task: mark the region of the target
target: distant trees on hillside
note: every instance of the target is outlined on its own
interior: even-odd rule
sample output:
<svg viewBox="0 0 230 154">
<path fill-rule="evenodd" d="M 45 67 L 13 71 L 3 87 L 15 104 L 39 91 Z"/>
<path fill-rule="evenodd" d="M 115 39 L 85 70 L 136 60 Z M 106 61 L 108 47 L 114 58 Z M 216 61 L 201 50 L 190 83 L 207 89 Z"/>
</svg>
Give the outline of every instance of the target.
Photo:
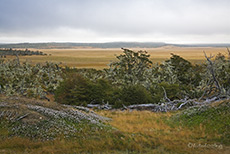
<svg viewBox="0 0 230 154">
<path fill-rule="evenodd" d="M 17 56 L 15 55 L 21 56 L 25 56 L 30 55 L 28 56 L 33 55 L 48 55 L 40 51 L 32 51 L 28 49 L 23 50 L 19 50 L 10 48 L 9 49 L 5 48 L 6 49 L 0 49 L 0 57 L 3 58 L 4 58 L 9 55 L 12 56 Z"/>
</svg>

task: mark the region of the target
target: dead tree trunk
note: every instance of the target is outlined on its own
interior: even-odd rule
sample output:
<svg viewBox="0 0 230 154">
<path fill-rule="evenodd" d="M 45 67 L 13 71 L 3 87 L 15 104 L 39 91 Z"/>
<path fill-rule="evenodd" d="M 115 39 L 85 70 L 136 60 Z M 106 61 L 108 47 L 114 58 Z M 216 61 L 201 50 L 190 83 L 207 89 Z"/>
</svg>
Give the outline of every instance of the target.
<svg viewBox="0 0 230 154">
<path fill-rule="evenodd" d="M 216 86 L 216 87 L 219 91 L 219 96 L 221 94 L 222 90 L 222 89 L 217 78 L 216 77 L 214 69 L 214 64 L 211 59 L 212 57 L 213 59 L 213 56 L 207 57 L 206 53 L 204 52 L 206 51 L 203 51 L 206 59 L 207 59 L 208 63 L 209 63 L 209 67 L 208 68 L 214 82 Z"/>
</svg>

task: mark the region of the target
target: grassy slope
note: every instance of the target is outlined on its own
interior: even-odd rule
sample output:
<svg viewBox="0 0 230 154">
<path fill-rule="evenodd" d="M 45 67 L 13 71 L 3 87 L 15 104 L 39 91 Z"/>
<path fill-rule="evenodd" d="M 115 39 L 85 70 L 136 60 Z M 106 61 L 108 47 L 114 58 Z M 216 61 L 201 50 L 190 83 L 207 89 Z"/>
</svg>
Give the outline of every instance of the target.
<svg viewBox="0 0 230 154">
<path fill-rule="evenodd" d="M 1 122 L 0 131 L 0 135 L 2 142 L 0 142 L 0 153 L 9 153 L 13 152 L 20 153 L 76 153 L 84 152 L 93 153 L 130 153 L 128 152 L 137 153 L 206 153 L 208 154 L 213 153 L 229 153 L 229 139 L 227 135 L 229 135 L 228 129 L 229 123 L 229 108 L 216 106 L 217 110 L 213 110 L 213 108 L 208 109 L 201 113 L 193 112 L 193 115 L 188 117 L 184 116 L 181 111 L 176 113 L 156 113 L 145 111 L 98 111 L 99 114 L 114 119 L 108 123 L 116 129 L 94 129 L 89 125 L 86 124 L 78 125 L 80 131 L 74 135 L 78 137 L 65 139 L 61 135 L 52 141 L 33 140 L 23 137 L 16 137 L 6 138 L 10 133 L 7 129 L 5 124 Z M 188 147 L 189 143 L 202 144 L 215 144 L 223 146 L 223 148 L 213 147 L 206 148 L 196 147 Z M 226 104 L 226 102 L 221 102 L 221 104 Z M 186 112 L 190 113 L 188 109 Z"/>
<path fill-rule="evenodd" d="M 198 112 L 194 112 L 194 116 L 184 118 L 184 116 L 180 111 L 176 113 L 154 113 L 145 111 L 121 112 L 103 112 L 103 115 L 113 118 L 111 125 L 131 136 L 135 135 L 135 141 L 141 141 L 146 145 L 145 147 L 153 148 L 160 147 L 165 150 L 177 153 L 230 153 L 229 144 L 230 144 L 229 137 L 229 121 L 230 109 L 228 105 L 228 107 L 220 107 L 216 110 L 213 108 L 207 109 L 204 113 L 200 114 Z M 220 147 L 211 147 L 207 148 L 203 147 L 188 147 L 192 144 L 198 145 L 211 145 L 215 144 Z"/>
</svg>

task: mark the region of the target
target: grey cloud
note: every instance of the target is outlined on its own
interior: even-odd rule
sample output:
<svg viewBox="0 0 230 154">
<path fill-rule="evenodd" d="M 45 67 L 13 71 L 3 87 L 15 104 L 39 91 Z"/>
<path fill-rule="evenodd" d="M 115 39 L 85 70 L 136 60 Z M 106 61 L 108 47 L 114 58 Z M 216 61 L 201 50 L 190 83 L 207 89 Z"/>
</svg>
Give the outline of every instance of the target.
<svg viewBox="0 0 230 154">
<path fill-rule="evenodd" d="M 14 36 L 14 35 L 26 37 L 34 35 L 50 35 L 57 31 L 58 28 L 67 27 L 74 30 L 90 30 L 99 36 L 107 36 L 112 38 L 114 36 L 122 35 L 135 37 L 145 35 L 163 34 L 172 36 L 177 35 L 208 35 L 221 34 L 230 35 L 230 21 L 228 20 L 230 12 L 228 6 L 230 6 L 230 1 L 228 0 L 217 1 L 213 0 L 140 0 L 74 0 L 0 0 L 0 35 L 9 36 Z"/>
</svg>

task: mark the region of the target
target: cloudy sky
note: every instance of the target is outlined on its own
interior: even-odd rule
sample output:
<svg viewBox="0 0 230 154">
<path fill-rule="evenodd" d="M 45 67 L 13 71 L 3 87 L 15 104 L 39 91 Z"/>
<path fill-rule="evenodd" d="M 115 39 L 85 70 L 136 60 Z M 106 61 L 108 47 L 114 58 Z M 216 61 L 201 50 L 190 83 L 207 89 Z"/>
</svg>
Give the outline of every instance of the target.
<svg viewBox="0 0 230 154">
<path fill-rule="evenodd" d="M 0 43 L 35 42 L 100 42 L 123 41 L 158 42 L 175 43 L 230 43 L 230 0 L 0 0 Z"/>
</svg>

